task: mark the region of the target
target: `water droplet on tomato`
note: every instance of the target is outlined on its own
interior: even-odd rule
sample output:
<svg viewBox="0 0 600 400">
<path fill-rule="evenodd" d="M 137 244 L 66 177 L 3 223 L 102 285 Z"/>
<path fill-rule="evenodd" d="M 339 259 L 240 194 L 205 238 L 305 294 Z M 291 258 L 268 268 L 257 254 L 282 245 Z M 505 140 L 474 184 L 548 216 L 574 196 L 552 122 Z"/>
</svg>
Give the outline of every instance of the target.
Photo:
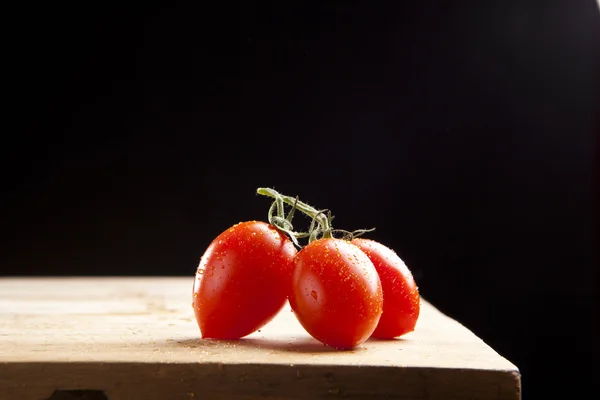
<svg viewBox="0 0 600 400">
<path fill-rule="evenodd" d="M 200 274 L 203 274 L 204 273 L 204 269 L 200 268 L 200 270 L 199 268 L 197 272 Z"/>
</svg>

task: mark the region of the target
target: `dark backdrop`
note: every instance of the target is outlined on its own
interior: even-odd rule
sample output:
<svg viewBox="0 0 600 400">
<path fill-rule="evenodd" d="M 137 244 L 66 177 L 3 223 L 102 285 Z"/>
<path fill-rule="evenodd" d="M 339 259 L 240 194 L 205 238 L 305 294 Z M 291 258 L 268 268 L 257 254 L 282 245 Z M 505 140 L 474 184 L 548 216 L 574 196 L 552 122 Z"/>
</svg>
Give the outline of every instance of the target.
<svg viewBox="0 0 600 400">
<path fill-rule="evenodd" d="M 501 1 L 291 2 L 202 5 L 114 5 L 27 6 L 8 14 L 9 35 L 4 54 L 6 115 L 2 138 L 1 273 L 7 275 L 192 275 L 203 251 L 213 237 L 237 221 L 265 218 L 270 201 L 254 194 L 258 186 L 269 186 L 334 212 L 338 229 L 377 228 L 370 236 L 394 248 L 414 271 L 424 297 L 471 329 L 522 370 L 525 399 L 549 393 L 563 395 L 590 388 L 597 373 L 597 328 L 594 217 L 594 158 L 599 108 L 600 13 L 594 0 Z"/>
</svg>

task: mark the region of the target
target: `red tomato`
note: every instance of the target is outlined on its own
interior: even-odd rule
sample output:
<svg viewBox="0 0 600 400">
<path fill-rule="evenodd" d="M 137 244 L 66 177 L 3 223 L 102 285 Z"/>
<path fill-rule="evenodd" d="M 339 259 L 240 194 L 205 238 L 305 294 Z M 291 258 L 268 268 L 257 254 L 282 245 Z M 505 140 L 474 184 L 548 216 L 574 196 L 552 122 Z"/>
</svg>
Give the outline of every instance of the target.
<svg viewBox="0 0 600 400">
<path fill-rule="evenodd" d="M 250 221 L 237 224 L 217 236 L 206 250 L 200 261 L 196 275 L 193 290 L 193 305 L 197 322 L 203 338 L 228 339 L 238 339 L 252 333 L 266 324 L 282 309 L 286 302 L 293 269 L 293 260 L 297 250 L 287 236 L 271 225 L 261 221 Z"/>
<path fill-rule="evenodd" d="M 379 275 L 383 291 L 383 313 L 377 327 L 371 337 L 382 339 L 389 339 L 403 335 L 414 330 L 420 311 L 420 296 L 412 274 L 405 264 L 393 250 L 374 240 L 361 238 L 356 238 L 351 242 L 359 247 L 373 263 Z"/>
<path fill-rule="evenodd" d="M 326 345 L 340 349 L 348 349 L 355 348 L 368 339 L 376 327 L 382 312 L 382 287 L 374 265 L 358 247 L 345 240 L 330 238 L 323 238 L 312 242 L 298 252 L 295 261 L 290 299 L 290 304 L 298 320 L 309 334 Z"/>
</svg>

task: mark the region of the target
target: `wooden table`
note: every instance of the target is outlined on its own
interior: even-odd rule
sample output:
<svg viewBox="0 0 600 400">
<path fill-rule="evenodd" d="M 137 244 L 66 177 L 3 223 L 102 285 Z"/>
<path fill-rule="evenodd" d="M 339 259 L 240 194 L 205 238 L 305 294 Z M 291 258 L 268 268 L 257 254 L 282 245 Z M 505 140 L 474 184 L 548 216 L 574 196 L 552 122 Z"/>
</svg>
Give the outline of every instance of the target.
<svg viewBox="0 0 600 400">
<path fill-rule="evenodd" d="M 46 400 L 85 399 L 89 400 L 218 399 L 485 399 L 520 399 L 520 375 L 516 366 L 502 357 L 462 325 L 444 315 L 423 299 L 422 312 L 416 330 L 402 339 L 387 341 L 370 340 L 354 351 L 337 351 L 329 349 L 310 337 L 299 324 L 288 306 L 270 323 L 261 330 L 239 341 L 201 340 L 191 306 L 193 277 L 134 277 L 126 278 L 0 278 L 0 400 Z"/>
</svg>

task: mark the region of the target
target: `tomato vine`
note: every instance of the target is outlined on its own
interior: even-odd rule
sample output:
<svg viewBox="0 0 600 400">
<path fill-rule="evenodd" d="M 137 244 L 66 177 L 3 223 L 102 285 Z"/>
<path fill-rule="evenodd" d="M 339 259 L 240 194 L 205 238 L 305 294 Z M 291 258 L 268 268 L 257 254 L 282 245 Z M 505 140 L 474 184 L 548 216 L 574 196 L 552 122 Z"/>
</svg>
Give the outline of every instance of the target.
<svg viewBox="0 0 600 400">
<path fill-rule="evenodd" d="M 271 188 L 261 187 L 257 189 L 257 194 L 273 198 L 274 200 L 269 210 L 268 216 L 268 220 L 271 224 L 287 234 L 298 248 L 303 248 L 298 239 L 308 238 L 308 243 L 323 238 L 340 238 L 347 241 L 351 241 L 356 238 L 366 233 L 374 231 L 376 228 L 364 229 L 359 229 L 352 231 L 341 229 L 334 229 L 332 223 L 334 217 L 329 209 L 318 209 L 304 202 L 300 201 L 298 197 L 293 197 L 282 194 Z M 301 231 L 295 231 L 291 221 L 295 211 L 298 210 L 312 219 L 307 232 Z M 287 216 L 285 214 L 285 204 L 292 207 Z M 277 214 L 274 214 L 276 209 Z"/>
</svg>

